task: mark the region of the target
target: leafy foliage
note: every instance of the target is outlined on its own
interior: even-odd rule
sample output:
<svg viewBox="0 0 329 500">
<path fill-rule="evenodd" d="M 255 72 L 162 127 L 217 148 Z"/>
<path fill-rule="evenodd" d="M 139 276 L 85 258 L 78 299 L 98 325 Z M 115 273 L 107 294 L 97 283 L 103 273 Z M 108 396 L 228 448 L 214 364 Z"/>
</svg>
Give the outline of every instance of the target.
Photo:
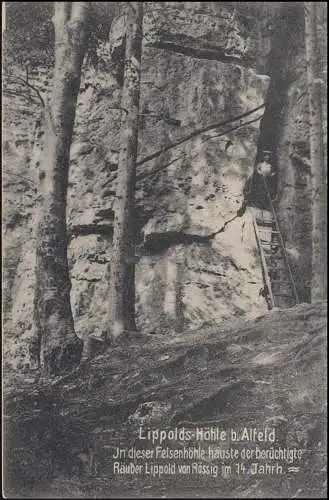
<svg viewBox="0 0 329 500">
<path fill-rule="evenodd" d="M 21 66 L 26 66 L 35 67 L 39 65 L 49 66 L 53 64 L 54 32 L 51 19 L 53 14 L 53 3 L 39 2 L 6 2 L 6 28 L 4 36 L 4 49 L 5 63 L 17 64 Z"/>
<path fill-rule="evenodd" d="M 53 10 L 53 2 L 6 2 L 6 29 L 4 35 L 4 66 L 18 65 L 24 67 L 28 66 L 32 68 L 37 66 L 52 67 L 54 63 L 54 30 L 52 22 Z M 88 27 L 88 50 L 87 61 L 94 66 L 98 66 L 98 46 L 108 40 L 112 21 L 122 7 L 123 2 L 119 3 L 105 2 L 90 2 L 91 6 Z"/>
</svg>

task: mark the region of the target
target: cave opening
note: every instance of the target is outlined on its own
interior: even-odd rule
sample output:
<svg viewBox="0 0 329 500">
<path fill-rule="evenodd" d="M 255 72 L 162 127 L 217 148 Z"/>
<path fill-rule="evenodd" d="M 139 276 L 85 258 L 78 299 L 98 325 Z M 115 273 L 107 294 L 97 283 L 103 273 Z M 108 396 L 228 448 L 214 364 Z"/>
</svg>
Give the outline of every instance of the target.
<svg viewBox="0 0 329 500">
<path fill-rule="evenodd" d="M 300 302 L 310 302 L 310 296 L 309 277 L 311 266 L 305 265 L 306 259 L 310 261 L 311 249 L 309 216 L 311 208 L 307 195 L 307 188 L 303 192 L 297 184 L 298 172 L 290 157 L 290 149 L 294 139 L 287 127 L 288 120 L 292 104 L 289 96 L 300 75 L 300 62 L 299 55 L 303 46 L 304 21 L 302 5 L 293 4 L 282 5 L 272 24 L 271 49 L 267 59 L 265 73 L 271 78 L 266 97 L 264 114 L 260 123 L 260 130 L 253 170 L 244 187 L 244 204 L 263 210 L 270 210 L 274 208 L 291 270 L 293 274 Z M 264 160 L 264 154 L 268 150 L 271 156 L 272 177 L 267 175 L 268 193 L 258 167 Z"/>
<path fill-rule="evenodd" d="M 284 115 L 288 100 L 288 91 L 296 76 L 294 71 L 295 61 L 294 63 L 295 54 L 299 52 L 302 41 L 300 35 L 304 30 L 303 7 L 296 5 L 283 5 L 272 23 L 271 49 L 266 63 L 265 72 L 270 78 L 270 82 L 266 97 L 264 114 L 260 123 L 260 130 L 253 172 L 245 184 L 252 183 L 252 191 L 250 195 L 250 204 L 262 209 L 270 209 L 269 202 L 264 186 L 264 182 L 257 170 L 257 165 L 264 161 L 264 156 L 268 151 L 270 155 L 270 162 L 274 175 L 266 178 L 271 199 L 276 199 L 278 195 L 280 171 L 285 167 L 279 164 L 278 151 L 280 147 Z"/>
</svg>

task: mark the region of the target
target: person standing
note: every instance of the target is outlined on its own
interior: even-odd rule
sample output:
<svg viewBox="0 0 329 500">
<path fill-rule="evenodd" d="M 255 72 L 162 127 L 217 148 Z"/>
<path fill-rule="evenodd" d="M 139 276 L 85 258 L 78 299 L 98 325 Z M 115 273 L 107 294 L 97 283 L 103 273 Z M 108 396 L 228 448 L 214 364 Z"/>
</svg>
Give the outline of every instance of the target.
<svg viewBox="0 0 329 500">
<path fill-rule="evenodd" d="M 277 188 L 277 177 L 275 169 L 272 162 L 272 151 L 263 151 L 261 161 L 257 163 L 252 174 L 247 180 L 243 190 L 244 198 L 242 205 L 237 212 L 238 217 L 243 216 L 248 205 L 265 210 L 270 208 L 270 203 L 269 196 L 271 201 L 275 200 Z"/>
</svg>

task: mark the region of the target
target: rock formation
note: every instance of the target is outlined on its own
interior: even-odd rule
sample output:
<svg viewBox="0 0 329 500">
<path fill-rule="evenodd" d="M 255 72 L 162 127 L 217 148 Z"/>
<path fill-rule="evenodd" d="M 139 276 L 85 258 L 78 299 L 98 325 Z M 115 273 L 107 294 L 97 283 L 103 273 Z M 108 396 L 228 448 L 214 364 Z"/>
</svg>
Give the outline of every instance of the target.
<svg viewBox="0 0 329 500">
<path fill-rule="evenodd" d="M 268 5 L 261 16 L 256 7 L 238 2 L 170 2 L 158 4 L 149 2 L 145 11 L 143 48 L 138 179 L 136 196 L 138 226 L 140 237 L 136 255 L 137 323 L 144 332 L 176 331 L 241 315 L 258 315 L 266 309 L 266 303 L 259 293 L 262 283 L 261 270 L 249 214 L 233 219 L 243 199 L 243 187 L 262 148 L 271 148 L 275 152 L 279 174 L 279 217 L 303 301 L 309 301 L 310 209 L 306 91 L 302 37 L 302 11 L 297 2 L 285 8 L 280 2 L 273 8 Z M 106 270 L 111 257 L 113 202 L 116 193 L 116 175 L 121 111 L 120 106 L 122 60 L 124 39 L 122 14 L 119 10 L 114 17 L 108 39 L 98 46 L 98 68 L 86 63 L 80 91 L 71 160 L 68 199 L 69 254 L 72 285 L 71 299 L 77 334 L 81 337 L 102 334 L 108 293 Z M 28 345 L 31 333 L 34 252 L 33 223 L 38 201 L 39 158 L 43 132 L 40 105 L 36 97 L 31 103 L 22 96 L 5 97 L 4 133 L 4 230 L 5 328 L 9 341 L 5 344 L 21 367 L 29 363 Z M 40 64 L 29 75 L 45 100 L 51 87 L 51 71 Z M 171 144 L 212 123 L 226 123 L 169 149 Z M 242 119 L 235 118 L 253 109 L 257 110 Z M 163 149 L 163 153 L 146 162 L 148 157 Z M 232 219 L 223 230 L 213 235 Z"/>
</svg>

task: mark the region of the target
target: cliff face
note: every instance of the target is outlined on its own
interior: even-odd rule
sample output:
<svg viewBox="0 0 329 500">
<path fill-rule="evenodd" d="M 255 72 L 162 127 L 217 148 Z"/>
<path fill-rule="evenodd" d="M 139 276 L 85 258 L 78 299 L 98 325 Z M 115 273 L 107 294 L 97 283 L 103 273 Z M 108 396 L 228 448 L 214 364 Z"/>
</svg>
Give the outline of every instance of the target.
<svg viewBox="0 0 329 500">
<path fill-rule="evenodd" d="M 276 150 L 279 172 L 279 217 L 297 270 L 310 268 L 310 241 L 303 236 L 310 223 L 308 186 L 311 178 L 307 167 L 308 147 L 305 83 L 300 64 L 304 57 L 297 7 L 292 7 L 291 27 L 286 23 L 279 32 L 272 27 L 276 12 L 270 8 L 261 19 L 250 3 L 248 8 L 240 2 L 178 2 L 167 2 L 159 4 L 147 3 L 144 23 L 139 150 L 136 201 L 136 227 L 139 234 L 136 276 L 138 325 L 147 333 L 180 330 L 245 314 L 256 315 L 267 309 L 264 300 L 258 293 L 262 283 L 261 270 L 249 214 L 229 222 L 221 232 L 214 236 L 236 213 L 241 204 L 243 184 L 251 173 L 259 149 L 272 147 Z M 72 285 L 71 298 L 77 334 L 82 337 L 102 332 L 108 297 L 108 265 L 111 260 L 113 201 L 116 194 L 118 143 L 120 128 L 121 61 L 124 41 L 122 17 L 118 15 L 113 22 L 109 40 L 98 48 L 98 70 L 86 65 L 78 105 L 74 140 L 71 151 L 71 165 L 68 198 L 69 256 Z M 5 136 L 4 229 L 5 328 L 8 336 L 8 357 L 21 367 L 29 363 L 28 342 L 32 334 L 34 243 L 33 222 L 38 209 L 37 191 L 42 140 L 42 114 L 36 98 L 31 102 L 21 96 L 8 99 L 5 103 Z M 51 74 L 39 66 L 31 77 L 45 98 L 51 85 Z M 171 149 L 165 149 L 194 131 L 210 124 L 227 123 L 190 139 Z M 262 123 L 263 108 L 241 119 L 236 117 L 261 106 L 265 101 L 267 106 Z M 297 38 L 290 50 L 286 43 L 293 34 Z M 163 149 L 163 153 L 145 162 L 148 156 Z M 292 155 L 296 149 L 302 159 L 297 161 Z M 301 276 L 300 284 L 310 278 L 307 273 Z"/>
</svg>

